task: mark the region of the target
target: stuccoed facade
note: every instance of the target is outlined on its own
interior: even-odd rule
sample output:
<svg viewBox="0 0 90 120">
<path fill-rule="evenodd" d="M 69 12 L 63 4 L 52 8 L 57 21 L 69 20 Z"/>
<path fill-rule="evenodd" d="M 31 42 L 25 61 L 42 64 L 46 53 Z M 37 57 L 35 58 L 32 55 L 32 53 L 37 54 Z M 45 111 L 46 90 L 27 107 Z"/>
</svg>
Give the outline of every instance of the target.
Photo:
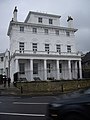
<svg viewBox="0 0 90 120">
<path fill-rule="evenodd" d="M 29 81 L 37 80 L 38 79 L 43 80 L 54 79 L 58 80 L 65 79 L 73 79 L 82 78 L 81 58 L 81 55 L 76 51 L 75 44 L 75 33 L 78 29 L 73 28 L 73 19 L 69 16 L 67 22 L 68 23 L 68 27 L 61 27 L 60 22 L 60 20 L 61 16 L 57 15 L 50 14 L 37 12 L 30 11 L 27 17 L 24 22 L 18 22 L 17 19 L 17 13 L 18 11 L 16 7 L 15 8 L 13 14 L 13 18 L 10 22 L 8 30 L 8 35 L 10 39 L 10 76 L 12 81 L 14 80 L 14 76 L 17 72 L 18 74 L 18 79 L 26 79 Z"/>
<path fill-rule="evenodd" d="M 10 53 L 8 49 L 6 49 L 6 51 L 2 53 L 0 53 L 0 75 L 6 75 L 8 78 L 10 75 L 10 68 L 9 70 L 10 66 L 9 68 L 10 64 L 9 61 L 10 57 Z"/>
</svg>

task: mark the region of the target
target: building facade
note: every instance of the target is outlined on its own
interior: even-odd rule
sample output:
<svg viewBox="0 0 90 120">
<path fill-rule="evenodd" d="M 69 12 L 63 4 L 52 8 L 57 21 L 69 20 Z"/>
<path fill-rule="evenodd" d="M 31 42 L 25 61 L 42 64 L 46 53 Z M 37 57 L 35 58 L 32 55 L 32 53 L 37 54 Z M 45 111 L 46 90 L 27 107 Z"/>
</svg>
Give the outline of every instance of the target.
<svg viewBox="0 0 90 120">
<path fill-rule="evenodd" d="M 10 76 L 9 63 L 10 55 L 9 54 L 9 50 L 4 51 L 6 52 L 0 53 L 0 74 L 3 75 L 5 74 L 8 78 Z"/>
<path fill-rule="evenodd" d="M 80 80 L 82 77 L 81 59 L 81 55 L 76 51 L 75 44 L 75 33 L 78 29 L 73 28 L 73 19 L 69 16 L 67 22 L 68 23 L 68 27 L 61 27 L 60 22 L 60 20 L 61 16 L 57 15 L 50 14 L 37 12 L 30 11 L 24 22 L 18 22 L 17 19 L 17 13 L 18 11 L 16 7 L 15 8 L 13 14 L 13 18 L 10 22 L 8 30 L 8 35 L 10 39 L 10 75 L 12 82 L 14 79 L 14 74 L 17 73 L 20 79 L 23 78 L 27 79 L 28 81 L 32 81 L 39 77 L 40 80 L 57 79 L 55 80 L 68 79 L 77 79 L 79 75 Z"/>
</svg>

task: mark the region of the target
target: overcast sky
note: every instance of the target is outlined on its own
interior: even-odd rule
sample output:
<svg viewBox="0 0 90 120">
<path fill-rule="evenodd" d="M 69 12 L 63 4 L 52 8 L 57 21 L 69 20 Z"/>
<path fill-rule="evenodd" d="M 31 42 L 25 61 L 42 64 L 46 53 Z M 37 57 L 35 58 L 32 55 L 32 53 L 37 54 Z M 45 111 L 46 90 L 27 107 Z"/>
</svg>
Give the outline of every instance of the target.
<svg viewBox="0 0 90 120">
<path fill-rule="evenodd" d="M 77 51 L 87 52 L 90 51 L 90 0 L 0 0 L 0 52 L 4 52 L 8 47 L 9 50 L 9 37 L 7 36 L 7 32 L 10 20 L 12 19 L 13 15 L 13 11 L 15 6 L 17 6 L 18 10 L 18 21 L 24 21 L 27 15 L 30 10 L 35 11 L 36 11 L 61 15 L 60 25 L 63 26 L 61 27 L 67 26 L 67 18 L 69 15 L 73 17 L 74 21 L 74 28 L 77 28 L 78 30 L 75 35 L 76 35 L 76 45 Z"/>
</svg>

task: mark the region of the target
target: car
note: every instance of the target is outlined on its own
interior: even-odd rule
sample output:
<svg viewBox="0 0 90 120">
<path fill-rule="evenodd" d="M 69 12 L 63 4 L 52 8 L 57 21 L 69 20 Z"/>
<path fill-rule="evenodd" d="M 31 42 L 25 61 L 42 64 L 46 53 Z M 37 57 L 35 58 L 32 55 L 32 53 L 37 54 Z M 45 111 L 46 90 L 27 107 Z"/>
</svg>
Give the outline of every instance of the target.
<svg viewBox="0 0 90 120">
<path fill-rule="evenodd" d="M 78 91 L 80 92 L 75 92 L 64 95 L 63 94 L 60 98 L 56 98 L 58 99 L 54 101 L 49 103 L 47 107 L 47 111 L 46 118 L 48 120 L 90 120 L 90 88 L 83 90 Z"/>
</svg>

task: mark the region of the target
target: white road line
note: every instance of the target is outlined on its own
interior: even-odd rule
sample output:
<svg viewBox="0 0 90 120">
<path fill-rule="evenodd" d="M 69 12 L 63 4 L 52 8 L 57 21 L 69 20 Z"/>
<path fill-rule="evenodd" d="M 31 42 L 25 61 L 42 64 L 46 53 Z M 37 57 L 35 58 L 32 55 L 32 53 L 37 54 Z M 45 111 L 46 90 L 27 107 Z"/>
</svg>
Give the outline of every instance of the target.
<svg viewBox="0 0 90 120">
<path fill-rule="evenodd" d="M 17 104 L 28 105 L 45 105 L 49 103 L 31 103 L 19 102 L 13 102 L 13 104 Z"/>
<path fill-rule="evenodd" d="M 1 115 L 6 115 L 19 116 L 26 116 L 39 117 L 45 117 L 45 115 L 43 114 L 28 114 L 16 113 L 8 113 L 0 112 Z"/>
</svg>

